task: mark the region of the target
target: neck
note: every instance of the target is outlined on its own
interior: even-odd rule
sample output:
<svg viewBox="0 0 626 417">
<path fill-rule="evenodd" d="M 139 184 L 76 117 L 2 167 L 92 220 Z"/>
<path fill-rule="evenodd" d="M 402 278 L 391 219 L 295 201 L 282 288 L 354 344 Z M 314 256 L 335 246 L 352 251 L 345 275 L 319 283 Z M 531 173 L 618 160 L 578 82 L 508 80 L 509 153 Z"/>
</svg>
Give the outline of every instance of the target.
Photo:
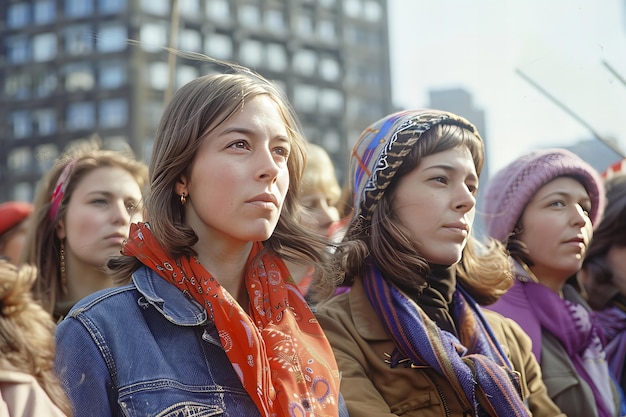
<svg viewBox="0 0 626 417">
<path fill-rule="evenodd" d="M 226 245 L 213 242 L 213 244 L 208 246 L 198 243 L 193 247 L 198 254 L 198 259 L 202 265 L 220 284 L 232 297 L 236 299 L 243 308 L 247 309 L 249 302 L 247 291 L 245 287 L 245 276 L 247 263 L 252 247 L 253 242 L 248 242 L 238 245 Z"/>
<path fill-rule="evenodd" d="M 114 284 L 112 278 L 105 272 L 104 268 L 99 268 L 92 265 L 82 262 L 70 254 L 67 254 L 65 262 L 66 268 L 65 276 L 66 280 L 67 293 L 64 293 L 60 300 L 61 302 L 76 301 L 85 297 L 95 292 L 103 289 L 112 287 Z"/>
<path fill-rule="evenodd" d="M 518 262 L 524 270 L 526 277 L 533 281 L 541 284 L 562 296 L 563 287 L 569 277 L 562 274 L 556 273 L 552 273 L 548 271 L 544 271 L 539 268 L 535 266 L 531 267 L 522 262 Z"/>
</svg>

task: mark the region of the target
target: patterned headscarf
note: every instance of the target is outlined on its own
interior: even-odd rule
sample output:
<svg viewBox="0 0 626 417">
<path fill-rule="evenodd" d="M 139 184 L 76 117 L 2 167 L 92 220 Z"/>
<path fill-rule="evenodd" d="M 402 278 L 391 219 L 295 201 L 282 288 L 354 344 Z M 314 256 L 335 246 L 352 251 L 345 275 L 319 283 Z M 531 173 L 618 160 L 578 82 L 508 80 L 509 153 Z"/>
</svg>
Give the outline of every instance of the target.
<svg viewBox="0 0 626 417">
<path fill-rule="evenodd" d="M 465 119 L 452 113 L 429 109 L 403 111 L 391 114 L 379 120 L 365 129 L 354 146 L 350 163 L 350 171 L 354 193 L 353 205 L 354 209 L 354 220 L 358 219 L 357 223 L 369 223 L 376 206 L 384 194 L 407 155 L 424 132 L 439 124 L 457 125 L 470 130 L 480 139 L 478 131 L 474 125 Z"/>
</svg>

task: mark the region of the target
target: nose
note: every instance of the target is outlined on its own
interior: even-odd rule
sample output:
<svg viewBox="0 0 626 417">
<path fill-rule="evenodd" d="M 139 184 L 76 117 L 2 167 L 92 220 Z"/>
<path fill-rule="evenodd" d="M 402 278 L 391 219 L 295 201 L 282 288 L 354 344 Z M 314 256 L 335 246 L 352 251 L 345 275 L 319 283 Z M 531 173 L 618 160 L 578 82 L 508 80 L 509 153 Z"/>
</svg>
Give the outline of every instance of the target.
<svg viewBox="0 0 626 417">
<path fill-rule="evenodd" d="M 127 207 L 127 203 L 123 200 L 117 200 L 113 206 L 112 214 L 114 223 L 121 224 L 129 224 L 131 219 L 132 214 Z"/>
<path fill-rule="evenodd" d="M 573 225 L 578 226 L 585 226 L 590 220 L 588 215 L 585 209 L 579 204 L 575 204 L 573 209 L 571 212 L 571 220 Z"/>
<path fill-rule="evenodd" d="M 272 182 L 274 182 L 278 176 L 280 169 L 271 150 L 266 148 L 257 152 L 257 157 L 258 169 L 257 178 L 263 180 L 269 180 Z"/>
<path fill-rule="evenodd" d="M 454 204 L 456 209 L 465 212 L 467 212 L 474 208 L 476 204 L 476 198 L 474 194 L 469 189 L 466 184 L 462 184 L 459 188 Z"/>
</svg>

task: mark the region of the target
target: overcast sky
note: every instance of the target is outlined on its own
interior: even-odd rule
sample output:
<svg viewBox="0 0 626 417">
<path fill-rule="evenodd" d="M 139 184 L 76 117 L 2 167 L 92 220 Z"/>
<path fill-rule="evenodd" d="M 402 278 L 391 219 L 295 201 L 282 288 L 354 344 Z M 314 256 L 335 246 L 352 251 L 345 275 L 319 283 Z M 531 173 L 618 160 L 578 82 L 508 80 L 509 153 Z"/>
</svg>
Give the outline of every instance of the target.
<svg viewBox="0 0 626 417">
<path fill-rule="evenodd" d="M 428 90 L 463 87 L 473 95 L 474 105 L 486 111 L 486 132 L 490 145 L 488 156 L 492 170 L 496 170 L 521 154 L 538 147 L 568 145 L 593 137 L 590 131 L 561 109 L 518 74 L 519 70 L 580 116 L 601 136 L 615 138 L 620 148 L 626 152 L 626 85 L 607 69 L 605 63 L 626 79 L 626 0 L 388 0 L 389 6 L 392 77 L 394 103 L 402 108 L 422 107 L 428 104 Z"/>
</svg>

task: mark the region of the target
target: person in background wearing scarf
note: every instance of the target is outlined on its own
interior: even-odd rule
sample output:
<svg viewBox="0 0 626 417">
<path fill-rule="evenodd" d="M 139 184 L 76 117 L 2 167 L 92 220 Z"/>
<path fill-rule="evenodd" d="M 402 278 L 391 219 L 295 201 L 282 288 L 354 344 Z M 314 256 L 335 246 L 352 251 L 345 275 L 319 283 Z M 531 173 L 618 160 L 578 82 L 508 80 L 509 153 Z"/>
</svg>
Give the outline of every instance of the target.
<svg viewBox="0 0 626 417">
<path fill-rule="evenodd" d="M 594 323 L 598 325 L 602 331 L 606 343 L 605 348 L 609 368 L 620 385 L 622 392 L 626 391 L 626 173 L 621 173 L 604 180 L 606 192 L 607 204 L 601 221 L 594 231 L 593 237 L 581 269 L 577 275 L 578 280 L 582 293 L 589 305 L 593 310 L 592 316 Z"/>
<path fill-rule="evenodd" d="M 354 146 L 350 167 L 354 200 L 354 211 L 344 240 L 335 253 L 345 272 L 344 285 L 351 285 L 351 290 L 317 305 L 316 314 L 333 347 L 342 376 L 341 389 L 351 417 L 416 416 L 563 416 L 547 395 L 538 364 L 530 352 L 530 340 L 515 323 L 493 312 L 482 311 L 478 303 L 494 302 L 511 284 L 511 268 L 503 247 L 497 243 L 482 245 L 471 235 L 480 172 L 483 165 L 484 145 L 476 128 L 468 121 L 451 113 L 428 109 L 404 111 L 386 116 L 366 129 Z"/>
<path fill-rule="evenodd" d="M 331 347 L 297 285 L 290 276 L 283 260 L 316 264 L 317 273 L 324 274 L 327 241 L 299 224 L 299 204 L 296 198 L 305 161 L 305 141 L 292 108 L 276 86 L 244 67 L 223 63 L 231 73 L 202 76 L 179 88 L 166 108 L 155 136 L 145 207 L 145 222 L 131 224 L 131 233 L 123 248 L 124 255 L 108 262 L 122 286 L 95 294 L 77 304 L 57 329 L 58 353 L 55 367 L 74 405 L 76 416 L 122 416 L 203 415 L 283 417 L 298 416 L 348 416 L 339 393 L 339 372 Z"/>
<path fill-rule="evenodd" d="M 593 232 L 593 228 L 600 222 L 604 208 L 604 190 L 599 174 L 578 156 L 564 149 L 544 149 L 522 155 L 495 174 L 488 183 L 484 198 L 484 218 L 488 234 L 506 245 L 515 266 L 515 282 L 512 288 L 490 308 L 516 321 L 532 339 L 532 352 L 541 366 L 545 384 L 552 399 L 568 416 L 601 417 L 612 417 L 620 415 L 620 396 L 609 372 L 599 330 L 590 319 L 590 308 L 576 289 L 566 282 L 581 269 Z"/>
</svg>

